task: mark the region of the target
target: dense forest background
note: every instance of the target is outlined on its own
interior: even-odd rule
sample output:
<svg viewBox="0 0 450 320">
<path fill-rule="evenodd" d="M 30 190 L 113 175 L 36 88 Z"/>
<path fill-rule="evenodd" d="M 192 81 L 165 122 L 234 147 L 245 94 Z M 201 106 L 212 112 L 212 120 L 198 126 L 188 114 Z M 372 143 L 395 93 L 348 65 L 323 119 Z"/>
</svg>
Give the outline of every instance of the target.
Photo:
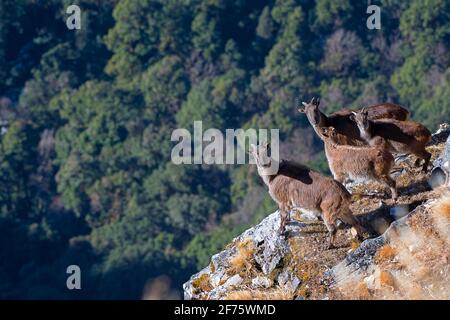
<svg viewBox="0 0 450 320">
<path fill-rule="evenodd" d="M 0 298 L 110 298 L 175 297 L 190 275 L 208 264 L 209 258 L 246 227 L 273 211 L 274 206 L 250 165 L 175 165 L 171 163 L 171 131 L 176 128 L 191 128 L 194 120 L 203 120 L 203 128 L 279 128 L 282 140 L 280 156 L 301 161 L 318 170 L 327 171 L 321 144 L 310 129 L 305 117 L 296 112 L 296 99 L 320 96 L 322 106 L 327 113 L 343 107 L 355 107 L 390 101 L 411 109 L 412 118 L 434 129 L 450 115 L 450 0 L 311 1 L 303 0 L 94 0 L 68 1 L 0 0 Z M 80 265 L 82 273 L 82 290 L 67 290 L 66 285 L 66 267 L 71 264 Z M 82 30 L 67 30 L 65 9 L 71 4 L 79 4 L 82 14 Z M 366 26 L 368 4 L 381 6 L 381 30 L 369 30 Z M 174 292 L 165 288 L 169 280 Z"/>
</svg>

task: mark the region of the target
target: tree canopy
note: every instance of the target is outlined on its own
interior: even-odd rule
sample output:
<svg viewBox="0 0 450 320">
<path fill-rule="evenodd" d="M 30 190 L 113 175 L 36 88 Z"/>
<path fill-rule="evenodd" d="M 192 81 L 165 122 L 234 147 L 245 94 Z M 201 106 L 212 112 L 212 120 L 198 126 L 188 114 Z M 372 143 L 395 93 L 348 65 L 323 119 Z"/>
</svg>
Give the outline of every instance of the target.
<svg viewBox="0 0 450 320">
<path fill-rule="evenodd" d="M 163 274 L 169 276 L 176 291 L 193 272 L 208 264 L 209 257 L 251 223 L 269 213 L 275 208 L 252 167 L 247 165 L 175 165 L 170 161 L 172 131 L 177 128 L 191 129 L 195 120 L 202 120 L 204 128 L 280 128 L 282 150 L 289 150 L 288 156 L 327 173 L 321 145 L 304 118 L 296 110 L 297 98 L 307 99 L 319 95 L 326 113 L 345 107 L 357 107 L 388 101 L 408 107 L 413 117 L 433 130 L 450 115 L 450 0 L 375 1 L 382 11 L 381 30 L 366 29 L 366 2 L 323 0 L 310 1 L 296 0 L 209 0 L 19 1 L 1 0 L 0 5 L 0 239 L 0 298 L 141 298 L 147 282 Z M 83 271 L 84 291 L 65 289 L 66 266 L 77 263 Z M 82 14 L 82 29 L 67 30 L 65 8 L 70 4 L 79 4 Z"/>
</svg>

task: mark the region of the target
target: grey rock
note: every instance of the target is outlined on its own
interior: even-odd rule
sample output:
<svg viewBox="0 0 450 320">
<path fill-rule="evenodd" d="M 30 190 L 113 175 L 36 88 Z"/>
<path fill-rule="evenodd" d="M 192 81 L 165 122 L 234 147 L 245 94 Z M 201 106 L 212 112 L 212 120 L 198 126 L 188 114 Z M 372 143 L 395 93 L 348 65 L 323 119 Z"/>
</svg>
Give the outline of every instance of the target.
<svg viewBox="0 0 450 320">
<path fill-rule="evenodd" d="M 316 221 L 318 220 L 318 216 L 313 213 L 309 212 L 301 212 L 299 216 L 301 220 L 306 221 Z"/>
<path fill-rule="evenodd" d="M 427 181 L 428 185 L 433 189 L 435 189 L 441 186 L 447 185 L 447 187 L 450 187 L 449 180 L 449 175 L 445 172 L 439 167 L 434 167 L 431 172 L 431 174 Z"/>
<path fill-rule="evenodd" d="M 292 292 L 296 290 L 300 283 L 300 279 L 287 269 L 284 269 L 279 275 L 277 279 L 279 286 L 283 288 Z"/>
<path fill-rule="evenodd" d="M 395 179 L 399 177 L 406 172 L 406 170 L 402 168 L 396 168 L 398 169 L 393 169 L 391 172 L 391 177 Z"/>
<path fill-rule="evenodd" d="M 430 144 L 432 145 L 441 143 L 445 141 L 450 135 L 450 125 L 446 124 L 448 123 L 445 123 L 441 124 L 438 130 L 433 134 L 432 133 L 432 138 Z"/>
<path fill-rule="evenodd" d="M 214 272 L 210 272 L 210 281 L 213 286 L 214 287 L 218 286 L 221 282 L 221 281 L 226 280 L 226 271 L 229 267 L 229 262 L 231 257 L 236 254 L 236 250 L 237 249 L 233 248 L 229 250 L 224 250 L 217 254 L 213 255 L 211 259 L 211 263 L 214 269 Z"/>
<path fill-rule="evenodd" d="M 224 299 L 228 290 L 226 287 L 222 286 L 218 286 L 209 292 L 208 297 L 209 300 L 219 300 Z"/>
<path fill-rule="evenodd" d="M 282 259 L 286 254 L 290 250 L 287 241 L 283 238 L 277 235 L 276 237 L 266 237 L 263 241 L 258 244 L 258 249 L 254 256 L 255 260 L 259 265 L 264 274 L 268 275 L 276 268 Z"/>
<path fill-rule="evenodd" d="M 229 288 L 233 286 L 236 286 L 242 283 L 243 281 L 242 277 L 240 275 L 236 274 L 228 279 L 223 285 L 224 288 Z"/>
<path fill-rule="evenodd" d="M 190 300 L 194 299 L 194 297 L 192 283 L 189 281 L 183 284 L 184 300 Z"/>
<path fill-rule="evenodd" d="M 212 289 L 208 294 L 208 299 L 213 300 L 219 300 L 224 299 L 226 295 L 229 291 L 229 289 L 242 283 L 243 281 L 242 277 L 239 275 L 235 275 L 231 277 L 222 285 L 220 285 Z"/>
<path fill-rule="evenodd" d="M 280 219 L 278 211 L 277 211 L 266 218 L 256 226 L 245 231 L 242 235 L 234 240 L 243 241 L 250 239 L 254 243 L 256 250 L 254 257 L 264 274 L 270 274 L 276 267 L 289 250 L 288 244 L 285 238 L 279 235 L 278 231 L 280 223 Z M 302 227 L 304 225 L 300 224 L 296 226 L 287 226 L 287 230 L 294 231 Z"/>
<path fill-rule="evenodd" d="M 363 279 L 364 282 L 368 288 L 373 289 L 374 289 L 376 284 L 375 283 L 375 276 L 376 275 L 372 274 L 368 276 Z"/>
<path fill-rule="evenodd" d="M 272 286 L 273 285 L 273 281 L 270 279 L 266 277 L 262 276 L 255 277 L 257 278 L 252 279 L 252 286 L 255 288 L 261 287 L 262 288 L 268 288 Z"/>
<path fill-rule="evenodd" d="M 367 277 L 367 272 L 373 264 L 375 253 L 384 245 L 389 242 L 390 236 L 394 231 L 392 230 L 399 230 L 407 225 L 407 219 L 427 206 L 434 200 L 430 200 L 417 207 L 406 215 L 392 223 L 386 231 L 380 236 L 376 238 L 365 240 L 356 250 L 351 253 L 342 261 L 326 272 L 324 276 L 324 281 L 331 287 L 340 282 L 345 282 L 345 279 L 350 277 L 354 274 L 361 274 Z"/>
<path fill-rule="evenodd" d="M 248 229 L 242 234 L 238 237 L 233 240 L 236 241 L 244 241 L 247 239 L 251 239 L 254 243 L 258 243 L 263 242 L 266 238 L 270 238 L 277 237 L 278 230 L 280 223 L 280 219 L 278 211 L 277 211 L 264 218 L 259 224 L 254 227 Z"/>
<path fill-rule="evenodd" d="M 364 271 L 372 264 L 374 256 L 377 250 L 385 244 L 385 240 L 383 236 L 378 237 L 373 239 L 369 239 L 365 241 L 354 251 L 347 256 L 342 262 L 338 264 L 335 268 L 338 268 L 343 266 L 347 267 L 350 271 Z"/>
<path fill-rule="evenodd" d="M 405 204 L 401 205 L 398 205 L 390 208 L 389 210 L 390 215 L 392 216 L 394 220 L 397 220 L 403 217 L 409 213 L 409 205 Z"/>
<path fill-rule="evenodd" d="M 214 272 L 210 273 L 210 280 L 211 284 L 215 287 L 219 285 L 222 280 L 226 277 L 226 269 L 222 267 L 220 267 Z"/>
<path fill-rule="evenodd" d="M 447 184 L 445 185 L 450 186 L 450 135 L 446 141 L 445 146 L 443 151 L 440 155 L 433 163 L 433 167 L 432 174 L 430 180 L 430 185 L 435 186 L 441 184 L 435 179 L 439 179 L 439 172 L 442 172 L 444 176 L 444 181 L 441 182 Z"/>
<path fill-rule="evenodd" d="M 240 242 L 251 241 L 255 249 L 254 257 L 255 261 L 266 275 L 270 274 L 280 263 L 285 255 L 289 252 L 289 246 L 287 240 L 278 234 L 280 219 L 278 211 L 271 214 L 264 219 L 257 225 L 247 230 L 233 240 L 234 243 Z M 189 281 L 183 285 L 185 299 L 196 299 L 200 298 L 193 287 L 192 282 L 204 273 L 208 274 L 213 289 L 208 294 L 208 298 L 213 299 L 220 299 L 226 292 L 227 286 L 239 285 L 233 282 L 239 279 L 235 276 L 228 278 L 227 271 L 230 266 L 230 259 L 237 254 L 236 245 L 224 250 L 214 255 L 211 259 L 212 268 L 208 266 L 198 273 L 192 276 Z M 287 225 L 286 230 L 287 234 L 292 235 L 300 233 L 305 224 L 294 221 Z M 262 280 L 255 280 L 261 282 L 257 285 L 267 285 L 266 281 Z M 295 287 L 296 279 L 290 279 Z"/>
<path fill-rule="evenodd" d="M 408 155 L 404 154 L 402 155 L 396 156 L 395 159 L 394 158 L 396 164 L 401 163 L 407 160 L 408 159 Z"/>
<path fill-rule="evenodd" d="M 210 271 L 210 267 L 206 267 L 199 272 L 195 274 L 190 277 L 190 280 L 183 284 L 184 298 L 186 300 L 198 299 L 199 298 L 197 294 L 196 295 L 196 290 L 193 285 L 193 281 L 201 276 L 205 273 L 209 275 Z"/>
</svg>

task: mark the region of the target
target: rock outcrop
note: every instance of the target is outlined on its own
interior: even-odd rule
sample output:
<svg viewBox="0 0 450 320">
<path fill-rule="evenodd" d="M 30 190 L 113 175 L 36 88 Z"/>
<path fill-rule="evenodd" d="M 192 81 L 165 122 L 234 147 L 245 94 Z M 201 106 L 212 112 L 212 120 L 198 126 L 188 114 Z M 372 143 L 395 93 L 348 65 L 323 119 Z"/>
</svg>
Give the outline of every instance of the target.
<svg viewBox="0 0 450 320">
<path fill-rule="evenodd" d="M 221 252 L 212 257 L 210 265 L 191 277 L 183 286 L 185 299 L 369 299 L 397 298 L 406 299 L 450 298 L 448 257 L 450 208 L 449 190 L 443 183 L 442 174 L 449 175 L 450 147 L 449 126 L 443 126 L 433 136 L 432 143 L 427 148 L 432 154 L 434 167 L 431 175 L 422 174 L 419 167 L 413 165 L 415 158 L 408 156 L 397 158 L 394 174 L 400 191 L 399 201 L 394 202 L 386 196 L 382 186 L 371 183 L 363 184 L 353 183 L 347 186 L 352 192 L 354 203 L 351 209 L 371 233 L 371 237 L 361 243 L 352 242 L 350 230 L 342 228 L 338 233 L 338 249 L 326 250 L 326 230 L 321 221 L 298 212 L 292 214 L 292 221 L 287 227 L 288 235 L 286 239 L 278 236 L 279 218 L 278 212 L 272 213 L 257 225 L 247 230 L 235 239 Z"/>
<path fill-rule="evenodd" d="M 348 255 L 345 259 L 330 270 L 327 275 L 330 280 L 330 287 L 338 290 L 345 298 L 354 299 L 448 299 L 450 295 L 450 284 L 449 251 L 448 251 L 450 236 L 449 222 L 450 210 L 450 196 L 445 194 L 442 198 L 429 200 L 418 207 L 406 216 L 392 223 L 383 235 L 374 239 L 367 240 L 356 250 Z"/>
<path fill-rule="evenodd" d="M 442 142 L 447 135 L 445 146 L 443 151 L 439 157 L 433 162 L 434 168 L 431 175 L 430 182 L 432 185 L 446 184 L 446 186 L 450 187 L 450 137 L 448 133 L 450 126 L 442 126 L 434 136 L 437 143 Z"/>
<path fill-rule="evenodd" d="M 278 211 L 268 216 L 260 223 L 256 226 L 247 230 L 241 235 L 233 240 L 232 245 L 228 248 L 212 257 L 210 265 L 191 277 L 190 281 L 184 284 L 184 291 L 185 299 L 220 299 L 225 297 L 229 289 L 235 288 L 243 283 L 242 278 L 256 274 L 248 282 L 249 287 L 254 288 L 269 288 L 275 283 L 287 290 L 295 291 L 300 281 L 288 269 L 278 270 L 278 272 L 273 271 L 282 264 L 282 259 L 289 253 L 291 249 L 287 240 L 278 236 L 278 229 L 280 222 Z M 303 224 L 299 223 L 289 224 L 287 229 L 288 233 L 296 233 L 302 228 Z M 201 287 L 202 283 L 196 280 L 203 278 L 211 284 L 213 289 L 207 292 Z M 239 272 L 245 272 L 241 276 Z M 276 278 L 274 272 L 279 275 Z M 236 277 L 239 277 L 239 282 Z"/>
</svg>

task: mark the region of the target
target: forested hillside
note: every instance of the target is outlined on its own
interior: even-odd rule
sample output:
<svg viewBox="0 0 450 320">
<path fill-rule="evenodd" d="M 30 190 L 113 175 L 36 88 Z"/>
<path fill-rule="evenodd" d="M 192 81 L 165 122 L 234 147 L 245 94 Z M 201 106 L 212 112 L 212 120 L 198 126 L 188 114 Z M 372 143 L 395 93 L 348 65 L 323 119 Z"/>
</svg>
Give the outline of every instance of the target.
<svg viewBox="0 0 450 320">
<path fill-rule="evenodd" d="M 450 0 L 382 0 L 378 1 L 324 0 L 102 0 L 65 1 L 1 0 L 0 9 L 0 298 L 142 298 L 152 281 L 163 275 L 170 277 L 172 288 L 181 292 L 181 283 L 208 263 L 210 257 L 249 225 L 275 209 L 254 169 L 247 165 L 175 165 L 170 160 L 172 131 L 177 128 L 192 128 L 194 120 L 203 120 L 203 128 L 280 128 L 281 157 L 295 159 L 324 172 L 327 168 L 321 145 L 304 116 L 296 111 L 297 98 L 321 97 L 321 105 L 326 112 L 389 101 L 408 107 L 413 117 L 434 131 L 439 124 L 448 120 L 450 111 Z M 80 265 L 82 272 L 82 291 L 66 289 L 66 267 L 72 264 Z M 82 25 L 81 30 L 68 30 L 66 26 L 66 7 L 76 3 L 81 7 Z M 369 30 L 366 26 L 368 4 L 380 5 L 381 11 L 381 30 Z"/>
</svg>

